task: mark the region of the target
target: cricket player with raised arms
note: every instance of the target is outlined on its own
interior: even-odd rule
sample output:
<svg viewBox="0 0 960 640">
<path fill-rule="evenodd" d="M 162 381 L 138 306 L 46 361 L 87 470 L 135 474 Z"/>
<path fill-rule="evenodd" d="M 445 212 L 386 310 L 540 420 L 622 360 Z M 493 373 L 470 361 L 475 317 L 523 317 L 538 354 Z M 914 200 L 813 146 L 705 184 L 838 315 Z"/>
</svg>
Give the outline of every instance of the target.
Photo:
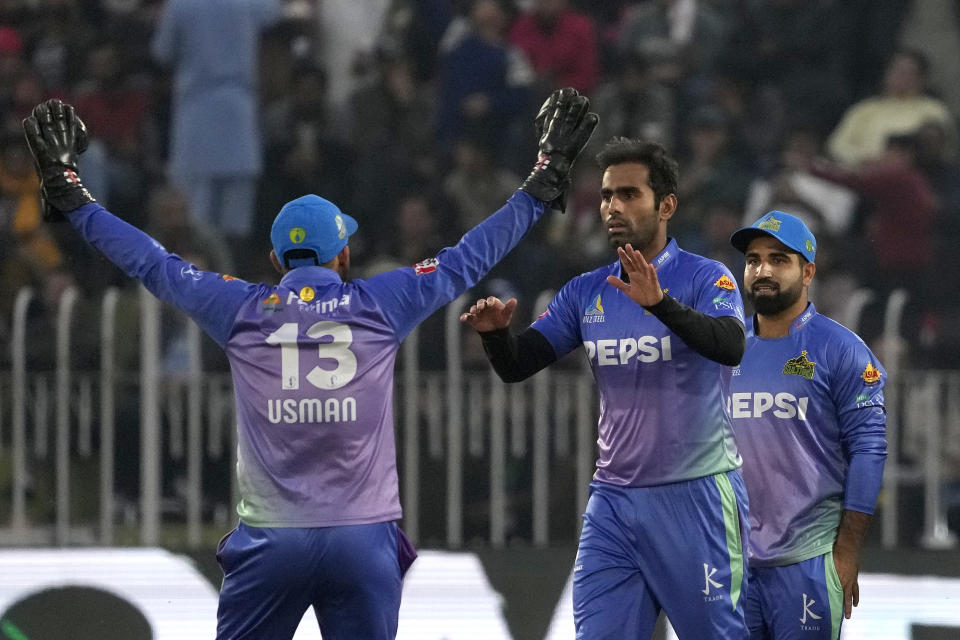
<svg viewBox="0 0 960 640">
<path fill-rule="evenodd" d="M 255 284 L 198 269 L 165 249 L 147 235 L 103 209 L 83 186 L 77 171 L 77 155 L 85 147 L 86 129 L 71 107 L 55 99 L 39 104 L 23 125 L 42 185 L 45 216 L 67 218 L 84 239 L 156 296 L 184 311 L 225 350 L 231 366 L 237 411 L 239 524 L 220 544 L 217 555 L 224 573 L 217 618 L 217 640 L 291 639 L 308 607 L 313 606 L 324 640 L 390 640 L 396 636 L 403 575 L 416 554 L 396 523 L 401 518 L 394 434 L 392 386 L 395 357 L 402 341 L 421 321 L 477 282 L 515 246 L 551 205 L 562 205 L 571 167 L 597 124 L 586 97 L 569 88 L 552 93 L 536 118 L 539 152 L 533 172 L 503 207 L 464 235 L 460 242 L 413 267 L 396 269 L 364 280 L 349 281 L 350 239 L 359 224 L 334 204 L 316 195 L 304 195 L 284 205 L 273 223 L 271 261 L 282 276 L 279 285 Z"/>
</svg>

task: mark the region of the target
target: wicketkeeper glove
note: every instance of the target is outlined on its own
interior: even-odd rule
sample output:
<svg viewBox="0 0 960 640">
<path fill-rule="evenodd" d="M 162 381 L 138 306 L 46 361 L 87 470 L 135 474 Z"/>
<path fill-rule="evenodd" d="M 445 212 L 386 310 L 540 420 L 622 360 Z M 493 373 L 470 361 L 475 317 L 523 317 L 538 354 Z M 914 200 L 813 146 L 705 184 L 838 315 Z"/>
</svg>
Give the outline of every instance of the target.
<svg viewBox="0 0 960 640">
<path fill-rule="evenodd" d="M 23 120 L 23 129 L 41 185 L 40 196 L 44 220 L 64 220 L 63 215 L 95 200 L 82 184 L 77 171 L 77 156 L 87 148 L 88 139 L 85 125 L 75 113 L 73 107 L 56 99 L 51 99 L 36 106 L 30 116 Z"/>
<path fill-rule="evenodd" d="M 520 188 L 534 197 L 563 212 L 566 204 L 566 194 L 571 183 L 570 175 L 574 162 L 590 138 L 598 123 L 598 115 L 589 111 L 589 99 L 571 88 L 564 88 L 553 92 L 541 107 L 535 120 L 535 125 L 539 138 L 539 157 L 533 170 Z"/>
</svg>

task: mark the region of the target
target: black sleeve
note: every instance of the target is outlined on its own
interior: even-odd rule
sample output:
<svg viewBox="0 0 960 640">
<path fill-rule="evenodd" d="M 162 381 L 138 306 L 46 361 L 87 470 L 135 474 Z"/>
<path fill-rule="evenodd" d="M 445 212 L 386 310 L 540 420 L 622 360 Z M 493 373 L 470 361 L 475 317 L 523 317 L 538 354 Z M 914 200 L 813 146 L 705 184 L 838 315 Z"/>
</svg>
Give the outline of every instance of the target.
<svg viewBox="0 0 960 640">
<path fill-rule="evenodd" d="M 735 366 L 739 364 L 745 351 L 745 330 L 743 324 L 736 318 L 728 316 L 714 317 L 700 312 L 665 294 L 663 299 L 655 305 L 646 308 L 697 353 L 711 360 L 727 366 Z"/>
<path fill-rule="evenodd" d="M 529 328 L 515 337 L 506 329 L 480 333 L 484 350 L 495 371 L 504 382 L 518 382 L 524 380 L 557 360 L 557 357 L 552 346 L 543 334 L 533 328 Z"/>
</svg>

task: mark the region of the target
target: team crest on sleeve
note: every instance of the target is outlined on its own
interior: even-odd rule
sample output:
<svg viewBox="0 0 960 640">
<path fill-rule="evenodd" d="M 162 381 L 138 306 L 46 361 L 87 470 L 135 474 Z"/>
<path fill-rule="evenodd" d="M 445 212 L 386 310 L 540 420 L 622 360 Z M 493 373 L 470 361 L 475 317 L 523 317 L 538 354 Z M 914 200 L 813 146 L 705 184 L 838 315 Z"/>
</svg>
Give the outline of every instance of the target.
<svg viewBox="0 0 960 640">
<path fill-rule="evenodd" d="M 299 293 L 299 297 L 302 301 L 307 302 L 311 302 L 315 297 L 315 290 L 311 287 L 305 286 L 300 289 Z"/>
<path fill-rule="evenodd" d="M 718 287 L 725 290 L 731 290 L 731 291 L 736 289 L 736 284 L 725 274 L 720 276 L 718 280 L 714 282 L 714 286 Z"/>
<path fill-rule="evenodd" d="M 262 302 L 262 307 L 264 311 L 277 311 L 282 309 L 282 302 L 276 292 L 273 292 L 269 297 Z"/>
<path fill-rule="evenodd" d="M 229 282 L 238 280 L 238 278 L 234 276 L 227 274 L 221 274 L 220 277 L 223 280 Z"/>
<path fill-rule="evenodd" d="M 873 384 L 879 382 L 881 377 L 880 371 L 871 364 L 873 363 L 868 363 L 865 369 L 861 375 L 861 377 L 866 384 Z"/>
<path fill-rule="evenodd" d="M 180 274 L 183 279 L 189 278 L 199 282 L 203 277 L 203 273 L 194 266 L 192 264 L 181 267 Z"/>
<path fill-rule="evenodd" d="M 435 272 L 438 268 L 439 262 L 437 258 L 429 258 L 413 265 L 416 275 L 423 275 Z"/>
<path fill-rule="evenodd" d="M 811 361 L 807 357 L 807 350 L 802 350 L 800 355 L 787 361 L 784 366 L 781 373 L 784 375 L 794 375 L 812 380 L 814 376 L 814 371 L 816 363 Z"/>
</svg>

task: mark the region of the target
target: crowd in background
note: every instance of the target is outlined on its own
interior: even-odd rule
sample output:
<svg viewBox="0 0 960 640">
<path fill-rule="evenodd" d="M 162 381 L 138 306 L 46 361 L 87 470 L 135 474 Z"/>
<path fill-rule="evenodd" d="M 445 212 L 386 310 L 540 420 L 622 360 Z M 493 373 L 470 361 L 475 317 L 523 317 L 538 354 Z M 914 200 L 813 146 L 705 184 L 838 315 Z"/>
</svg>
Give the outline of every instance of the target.
<svg viewBox="0 0 960 640">
<path fill-rule="evenodd" d="M 281 0 L 0 0 L 0 362 L 7 361 L 14 294 L 28 284 L 38 292 L 31 310 L 31 366 L 53 368 L 52 319 L 60 294 L 72 284 L 83 292 L 77 323 L 89 322 L 103 288 L 120 284 L 130 296 L 131 283 L 78 241 L 67 224 L 42 223 L 34 173 L 20 130 L 21 118 L 48 96 L 73 103 L 90 130 L 91 143 L 79 166 L 84 183 L 102 204 L 200 267 L 259 281 L 277 280 L 268 259 L 270 223 L 283 203 L 308 192 L 325 196 L 361 222 L 351 242 L 354 277 L 431 257 L 505 202 L 529 170 L 536 150 L 531 117 L 552 88 L 571 85 L 589 96 L 602 122 L 577 170 L 566 215 L 550 215 L 477 289 L 477 294 L 519 295 L 523 318 L 539 292 L 614 259 L 598 216 L 600 175 L 591 158 L 611 136 L 624 135 L 662 141 L 680 160 L 679 210 L 669 229 L 683 248 L 721 260 L 741 274 L 743 257 L 728 244 L 731 232 L 772 208 L 804 217 L 819 239 L 817 288 L 811 294 L 821 313 L 840 314 L 855 289 L 868 286 L 875 294 L 857 327 L 871 344 L 881 334 L 885 301 L 892 290 L 904 287 L 910 295 L 903 332 L 910 366 L 951 368 L 960 360 L 960 323 L 957 312 L 960 235 L 960 173 L 955 112 L 930 81 L 933 64 L 960 70 L 960 61 L 929 57 L 903 36 L 902 26 L 915 3 L 904 0 Z M 168 313 L 165 367 L 183 366 L 181 318 Z M 80 334 L 74 353 L 77 366 L 95 365 L 97 335 Z M 435 342 L 422 340 L 429 367 Z"/>
</svg>

